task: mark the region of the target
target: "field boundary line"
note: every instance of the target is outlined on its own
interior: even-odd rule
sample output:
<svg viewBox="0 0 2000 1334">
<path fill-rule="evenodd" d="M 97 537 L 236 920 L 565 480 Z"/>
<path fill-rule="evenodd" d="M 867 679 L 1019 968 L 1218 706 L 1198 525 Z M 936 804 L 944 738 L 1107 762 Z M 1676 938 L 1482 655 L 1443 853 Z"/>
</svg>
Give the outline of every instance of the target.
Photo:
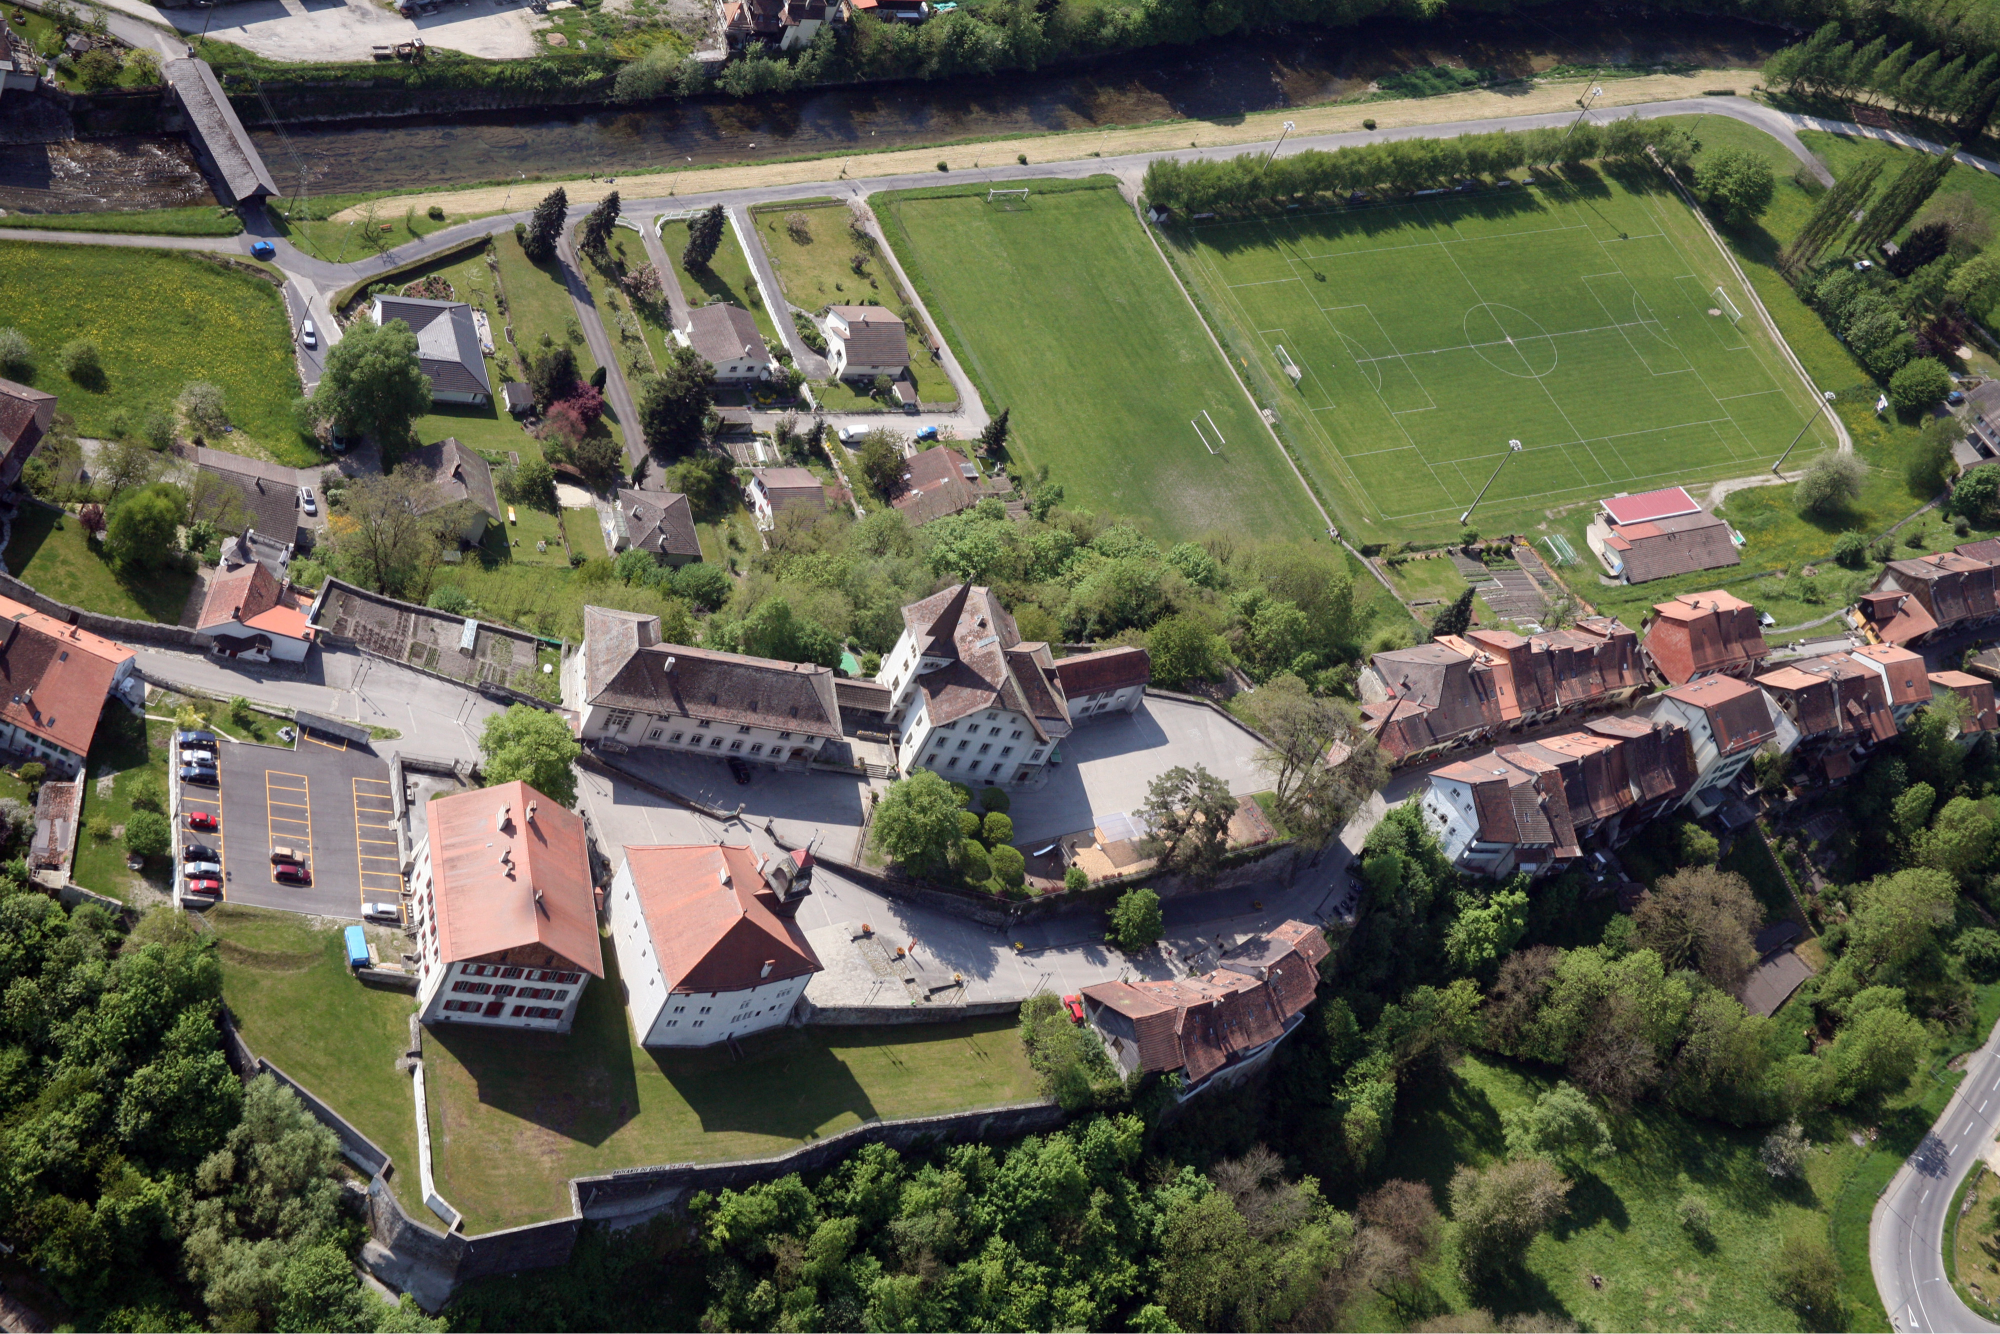
<svg viewBox="0 0 2000 1334">
<path fill-rule="evenodd" d="M 1750 282 L 1733 253 L 1723 241 L 1685 186 L 1648 146 L 1648 156 L 1669 180 L 1721 254 L 1757 312 L 1761 321 L 1785 359 L 1797 374 L 1813 399 L 1817 401 L 1820 390 L 1792 350 L 1763 303 L 1761 296 Z M 1831 420 L 1836 432 L 1839 453 L 1853 453 L 1853 441 L 1839 414 L 1828 411 L 1825 415 Z"/>
<path fill-rule="evenodd" d="M 1262 409 L 1238 372 L 1205 316 L 1161 248 L 1135 197 L 1128 201 L 1136 220 L 1181 294 L 1225 366 L 1249 403 L 1252 411 L 1284 458 L 1330 533 L 1338 527 L 1276 431 L 1264 417 Z M 1377 572 L 1377 577 L 1393 596 L 1396 590 Z"/>
</svg>

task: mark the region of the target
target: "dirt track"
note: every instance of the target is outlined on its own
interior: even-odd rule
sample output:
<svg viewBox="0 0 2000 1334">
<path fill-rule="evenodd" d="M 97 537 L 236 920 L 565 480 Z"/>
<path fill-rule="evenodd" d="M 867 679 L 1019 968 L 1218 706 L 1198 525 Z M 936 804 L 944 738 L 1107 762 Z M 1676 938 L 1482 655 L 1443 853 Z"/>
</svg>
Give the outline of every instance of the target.
<svg viewBox="0 0 2000 1334">
<path fill-rule="evenodd" d="M 1080 160 L 1095 154 L 1110 156 L 1190 146 L 1207 147 L 1270 141 L 1288 119 L 1300 135 L 1360 130 L 1365 117 L 1384 128 L 1555 112 L 1574 105 L 1588 81 L 1568 80 L 1479 90 L 1420 100 L 1324 106 L 1253 114 L 1229 125 L 1190 120 L 1103 131 L 1083 131 L 941 148 L 907 149 L 841 159 L 838 154 L 806 160 L 619 176 L 614 186 L 601 181 L 563 181 L 571 205 L 593 203 L 614 188 L 629 200 L 830 180 L 829 164 L 839 160 L 838 177 L 853 180 L 927 170 L 944 160 L 954 173 L 1014 161 L 1023 154 L 1030 163 Z M 1759 79 L 1755 70 L 1703 70 L 1689 75 L 1655 75 L 1604 82 L 1597 109 L 1700 95 L 1709 89 L 1748 92 Z M 440 204 L 457 216 L 499 212 L 509 191 L 502 185 L 469 190 L 424 192 L 375 202 L 378 215 Z M 368 207 L 360 206 L 335 214 L 334 221 L 360 221 Z"/>
</svg>

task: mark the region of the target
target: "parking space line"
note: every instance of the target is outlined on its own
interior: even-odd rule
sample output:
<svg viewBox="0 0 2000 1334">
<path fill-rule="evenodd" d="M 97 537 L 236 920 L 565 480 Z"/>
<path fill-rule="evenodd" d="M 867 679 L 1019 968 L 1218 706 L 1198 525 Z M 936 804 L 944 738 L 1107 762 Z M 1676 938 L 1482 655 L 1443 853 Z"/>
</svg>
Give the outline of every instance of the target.
<svg viewBox="0 0 2000 1334">
<path fill-rule="evenodd" d="M 390 893 L 399 905 L 404 887 L 401 871 L 400 844 L 393 836 L 395 827 L 390 821 L 393 811 L 387 780 L 356 777 L 352 781 L 357 863 L 357 893 L 364 912 L 371 891 Z M 387 870 L 370 869 L 369 861 L 388 861 L 391 867 Z M 370 846 L 392 848 L 391 853 L 371 853 L 365 850 Z M 365 838 L 364 831 L 378 834 L 388 832 L 391 838 Z M 364 790 L 364 784 L 386 789 L 381 791 Z M 383 809 L 375 809 L 374 802 L 390 803 Z"/>
<path fill-rule="evenodd" d="M 278 824 L 304 825 L 305 832 L 303 836 L 305 861 L 308 868 L 314 864 L 310 810 L 310 781 L 305 775 L 273 770 L 266 770 L 267 831 L 270 845 L 276 847 L 280 842 Z M 299 817 L 276 815 L 270 810 L 274 805 L 303 809 L 306 815 Z M 287 802 L 274 800 L 271 794 L 275 792 L 297 793 L 306 799 L 302 802 Z M 299 786 L 272 783 L 273 777 L 294 778 L 299 779 Z M 283 838 L 288 843 L 298 840 L 299 836 L 288 831 Z M 267 860 L 267 872 L 273 885 L 279 884 L 269 865 Z"/>
</svg>

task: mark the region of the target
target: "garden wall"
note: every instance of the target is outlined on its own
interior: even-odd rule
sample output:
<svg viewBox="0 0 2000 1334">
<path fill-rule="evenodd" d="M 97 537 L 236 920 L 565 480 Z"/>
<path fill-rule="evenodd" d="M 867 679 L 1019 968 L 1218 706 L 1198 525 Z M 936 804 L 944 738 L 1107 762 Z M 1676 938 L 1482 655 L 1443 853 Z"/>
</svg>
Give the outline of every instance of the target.
<svg viewBox="0 0 2000 1334">
<path fill-rule="evenodd" d="M 56 601 L 9 574 L 0 571 L 0 594 L 68 623 L 118 641 L 207 653 L 213 642 L 210 637 L 178 626 L 126 619 L 77 608 Z"/>
<path fill-rule="evenodd" d="M 814 1026 L 869 1027 L 946 1022 L 1015 1014 L 1021 1003 L 1014 1001 L 985 1002 L 960 1005 L 845 1006 L 819 1007 L 808 1000 L 804 1002 L 803 1023 Z"/>
</svg>

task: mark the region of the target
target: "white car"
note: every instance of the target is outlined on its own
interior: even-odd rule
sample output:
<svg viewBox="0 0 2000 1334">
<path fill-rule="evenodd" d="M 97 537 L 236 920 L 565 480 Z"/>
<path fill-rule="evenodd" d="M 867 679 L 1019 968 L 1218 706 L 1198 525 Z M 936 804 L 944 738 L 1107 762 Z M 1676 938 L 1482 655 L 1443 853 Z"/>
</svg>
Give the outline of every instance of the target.
<svg viewBox="0 0 2000 1334">
<path fill-rule="evenodd" d="M 300 487 L 299 492 L 299 501 L 302 509 L 308 516 L 316 516 L 318 512 L 317 500 L 311 487 Z"/>
<path fill-rule="evenodd" d="M 179 754 L 181 764 L 213 768 L 216 764 L 216 757 L 212 751 L 200 749 L 182 749 Z"/>
<path fill-rule="evenodd" d="M 838 429 L 838 437 L 843 444 L 858 442 L 864 438 L 872 428 L 855 425 L 853 426 L 843 426 Z"/>
<path fill-rule="evenodd" d="M 301 339 L 306 347 L 317 347 L 317 332 L 315 324 L 311 319 L 306 319 L 301 326 Z"/>
<path fill-rule="evenodd" d="M 222 869 L 218 863 L 207 861 L 193 861 L 184 863 L 185 874 L 191 878 L 219 878 L 222 874 Z"/>
<path fill-rule="evenodd" d="M 363 918 L 369 921 L 401 926 L 402 914 L 399 904 L 384 902 L 368 902 L 363 905 Z"/>
</svg>

